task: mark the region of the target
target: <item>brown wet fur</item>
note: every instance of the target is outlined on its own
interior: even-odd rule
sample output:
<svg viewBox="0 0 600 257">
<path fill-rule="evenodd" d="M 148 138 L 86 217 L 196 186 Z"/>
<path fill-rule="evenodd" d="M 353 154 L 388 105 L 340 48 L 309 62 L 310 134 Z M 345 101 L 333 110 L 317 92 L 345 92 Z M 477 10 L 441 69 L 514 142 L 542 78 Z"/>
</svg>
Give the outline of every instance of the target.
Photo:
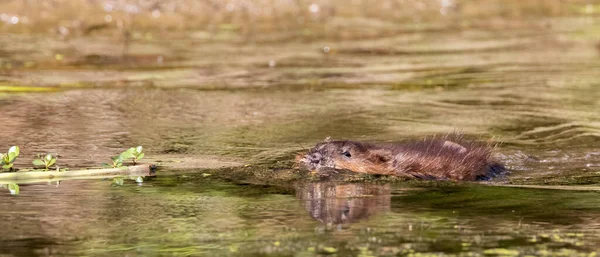
<svg viewBox="0 0 600 257">
<path fill-rule="evenodd" d="M 496 161 L 492 156 L 494 148 L 493 144 L 467 140 L 458 134 L 449 134 L 451 135 L 438 136 L 422 140 L 400 143 L 390 143 L 376 144 L 352 141 L 326 141 L 318 144 L 307 152 L 300 154 L 296 157 L 296 163 L 300 166 L 314 171 L 325 172 L 335 172 L 335 170 L 346 170 L 354 172 L 370 174 L 392 175 L 413 178 L 437 180 L 465 180 L 469 181 L 490 179 L 502 173 L 505 169 L 502 164 Z"/>
</svg>

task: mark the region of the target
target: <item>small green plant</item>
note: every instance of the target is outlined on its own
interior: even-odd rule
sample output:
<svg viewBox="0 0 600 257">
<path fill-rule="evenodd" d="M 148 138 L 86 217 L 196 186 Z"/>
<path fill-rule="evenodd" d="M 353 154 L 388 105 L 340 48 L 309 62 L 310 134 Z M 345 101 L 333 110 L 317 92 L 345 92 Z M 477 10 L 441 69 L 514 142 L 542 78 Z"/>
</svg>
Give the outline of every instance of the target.
<svg viewBox="0 0 600 257">
<path fill-rule="evenodd" d="M 132 159 L 132 161 L 134 165 L 141 159 L 146 155 L 141 151 L 143 151 L 143 147 L 141 146 L 136 146 L 138 147 L 133 147 L 121 153 L 120 155 L 123 160 Z"/>
<path fill-rule="evenodd" d="M 136 146 L 138 147 L 133 147 L 123 152 L 119 155 L 111 158 L 111 163 L 102 163 L 102 166 L 106 168 L 117 168 L 123 166 L 123 162 L 126 160 L 131 159 L 134 165 L 141 159 L 146 155 L 142 152 L 144 147 L 140 146 Z"/>
<path fill-rule="evenodd" d="M 12 196 L 13 195 L 18 195 L 20 191 L 20 189 L 18 185 L 13 183 L 9 184 L 8 183 L 8 188 Z"/>
<path fill-rule="evenodd" d="M 39 154 L 38 157 L 38 159 L 33 160 L 32 164 L 36 166 L 45 166 L 46 171 L 47 170 L 56 163 L 57 159 L 57 157 L 52 155 L 53 154 Z"/>
<path fill-rule="evenodd" d="M 122 177 L 117 177 L 113 178 L 112 182 L 112 186 L 123 186 L 124 184 L 124 178 Z"/>
<path fill-rule="evenodd" d="M 112 161 L 111 164 L 105 163 L 102 164 L 103 167 L 108 168 L 117 168 L 122 166 L 123 164 L 123 159 L 120 154 L 119 156 L 112 157 L 111 160 Z"/>
<path fill-rule="evenodd" d="M 10 147 L 7 153 L 0 153 L 0 164 L 2 165 L 2 169 L 11 170 L 12 170 L 14 163 L 14 162 L 18 156 L 20 151 L 18 146 L 14 146 Z"/>
<path fill-rule="evenodd" d="M 122 186 L 124 185 L 126 180 L 131 180 L 135 181 L 138 185 L 141 185 L 142 184 L 144 180 L 142 176 L 119 176 L 113 178 L 111 184 L 113 186 Z"/>
<path fill-rule="evenodd" d="M 12 184 L 2 184 L 1 183 L 0 188 L 7 188 L 9 191 L 11 195 L 18 195 L 20 190 L 18 185 L 14 183 L 10 183 Z"/>
</svg>

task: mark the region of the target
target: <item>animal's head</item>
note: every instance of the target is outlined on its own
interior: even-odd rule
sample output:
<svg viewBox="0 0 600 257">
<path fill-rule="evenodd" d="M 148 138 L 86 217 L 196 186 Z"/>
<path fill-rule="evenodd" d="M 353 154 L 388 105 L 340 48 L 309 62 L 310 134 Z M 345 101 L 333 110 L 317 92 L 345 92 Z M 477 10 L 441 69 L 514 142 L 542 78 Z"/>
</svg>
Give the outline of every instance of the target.
<svg viewBox="0 0 600 257">
<path fill-rule="evenodd" d="M 381 173 L 373 171 L 373 169 L 382 169 L 381 165 L 385 164 L 393 158 L 390 152 L 378 148 L 373 145 L 358 142 L 348 141 L 326 141 L 316 145 L 315 147 L 302 154 L 297 155 L 296 161 L 299 165 L 312 171 L 316 171 L 328 168 L 348 170 L 363 173 Z"/>
</svg>

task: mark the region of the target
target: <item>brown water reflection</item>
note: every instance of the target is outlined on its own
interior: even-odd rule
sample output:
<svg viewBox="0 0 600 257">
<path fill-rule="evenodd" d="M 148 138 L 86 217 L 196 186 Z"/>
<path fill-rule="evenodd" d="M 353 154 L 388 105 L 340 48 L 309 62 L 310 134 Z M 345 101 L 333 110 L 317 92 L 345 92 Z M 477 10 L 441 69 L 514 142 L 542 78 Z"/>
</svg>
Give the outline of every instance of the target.
<svg viewBox="0 0 600 257">
<path fill-rule="evenodd" d="M 383 88 L 363 89 L 343 89 L 323 87 L 319 90 L 307 89 L 299 90 L 275 89 L 230 91 L 226 90 L 162 89 L 150 88 L 114 89 L 82 89 L 0 98 L 0 112 L 11 114 L 0 117 L 3 129 L 0 135 L 0 148 L 7 149 L 12 145 L 20 145 L 22 153 L 16 167 L 28 167 L 35 154 L 47 152 L 61 154 L 58 164 L 67 167 L 98 166 L 112 156 L 131 146 L 143 145 L 153 160 L 209 160 L 197 162 L 187 168 L 215 167 L 236 164 L 270 165 L 281 160 L 291 161 L 293 154 L 327 137 L 362 140 L 395 141 L 458 130 L 470 135 L 476 135 L 485 140 L 492 138 L 503 143 L 498 150 L 499 158 L 506 163 L 513 172 L 510 177 L 522 183 L 569 183 L 584 184 L 597 183 L 600 159 L 596 123 L 599 118 L 595 111 L 597 90 L 592 87 L 571 88 L 538 86 L 544 88 L 543 94 L 526 93 L 516 94 L 512 92 L 519 87 L 500 86 L 449 90 L 391 90 Z"/>
<path fill-rule="evenodd" d="M 352 223 L 386 211 L 390 211 L 391 199 L 391 190 L 389 185 L 365 184 L 346 184 L 324 183 L 308 183 L 300 185 L 296 189 L 296 196 L 304 202 L 304 205 L 310 216 L 319 221 L 326 224 L 341 224 Z"/>
<path fill-rule="evenodd" d="M 417 252 L 433 254 L 479 254 L 499 248 L 535 255 L 551 254 L 592 254 L 600 244 L 597 231 L 600 227 L 597 192 L 566 191 L 504 188 L 472 184 L 459 185 L 453 184 L 426 185 L 353 183 L 349 184 L 315 183 L 304 184 L 295 189 L 226 183 L 197 175 L 159 176 L 140 185 L 128 180 L 123 186 L 111 186 L 109 181 L 66 181 L 58 186 L 41 184 L 23 186 L 21 195 L 15 197 L 6 193 L 0 194 L 0 220 L 5 221 L 0 239 L 0 252 L 13 256 L 41 256 L 48 255 L 71 256 L 91 255 L 98 256 L 131 255 L 157 256 L 172 255 L 226 255 L 233 256 L 286 255 L 300 252 L 312 256 L 332 248 L 345 255 L 357 255 L 366 250 L 375 255 L 392 256 Z"/>
</svg>

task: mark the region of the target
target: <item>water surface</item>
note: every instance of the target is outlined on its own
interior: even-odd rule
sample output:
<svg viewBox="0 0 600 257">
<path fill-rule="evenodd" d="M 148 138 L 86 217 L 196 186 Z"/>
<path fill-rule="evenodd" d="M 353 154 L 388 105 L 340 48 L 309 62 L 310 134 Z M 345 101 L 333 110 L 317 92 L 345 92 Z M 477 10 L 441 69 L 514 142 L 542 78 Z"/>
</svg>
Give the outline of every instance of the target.
<svg viewBox="0 0 600 257">
<path fill-rule="evenodd" d="M 600 247 L 597 186 L 600 182 L 600 71 L 598 5 L 590 1 L 354 1 L 350 4 L 333 1 L 166 1 L 156 4 L 122 1 L 87 1 L 88 7 L 77 1 L 49 1 L 33 7 L 20 0 L 1 3 L 0 74 L 0 150 L 19 144 L 22 152 L 15 167 L 27 168 L 37 153 L 58 153 L 61 168 L 94 167 L 131 146 L 144 145 L 148 162 L 181 163 L 182 170 L 167 168 L 155 178 L 148 178 L 140 185 L 128 179 L 123 186 L 113 185 L 110 180 L 64 181 L 60 183 L 21 185 L 21 193 L 15 196 L 0 188 L 0 256 L 314 256 L 323 255 L 352 256 L 485 255 L 594 256 Z M 372 181 L 365 183 L 321 183 L 302 181 L 279 184 L 260 174 L 282 174 L 290 171 L 294 154 L 328 137 L 383 142 L 400 141 L 456 131 L 464 132 L 468 137 L 499 143 L 497 156 L 512 171 L 506 178 L 483 184 Z M 227 181 L 202 174 L 221 172 L 258 174 L 250 180 Z M 561 187 L 566 190 L 503 187 L 507 184 Z"/>
<path fill-rule="evenodd" d="M 127 255 L 160 256 L 229 256 L 268 255 L 285 256 L 301 254 L 310 256 L 322 254 L 384 256 L 408 255 L 418 253 L 461 255 L 469 253 L 511 255 L 590 255 L 600 247 L 598 192 L 521 189 L 450 184 L 418 187 L 405 185 L 308 183 L 297 185 L 294 190 L 288 187 L 270 187 L 224 183 L 200 176 L 187 175 L 158 177 L 140 184 L 130 181 L 121 186 L 112 186 L 110 181 L 67 181 L 59 185 L 24 185 L 19 197 L 2 194 L 0 217 L 4 222 L 0 251 L 11 256 L 57 255 L 62 256 L 123 256 Z"/>
</svg>

